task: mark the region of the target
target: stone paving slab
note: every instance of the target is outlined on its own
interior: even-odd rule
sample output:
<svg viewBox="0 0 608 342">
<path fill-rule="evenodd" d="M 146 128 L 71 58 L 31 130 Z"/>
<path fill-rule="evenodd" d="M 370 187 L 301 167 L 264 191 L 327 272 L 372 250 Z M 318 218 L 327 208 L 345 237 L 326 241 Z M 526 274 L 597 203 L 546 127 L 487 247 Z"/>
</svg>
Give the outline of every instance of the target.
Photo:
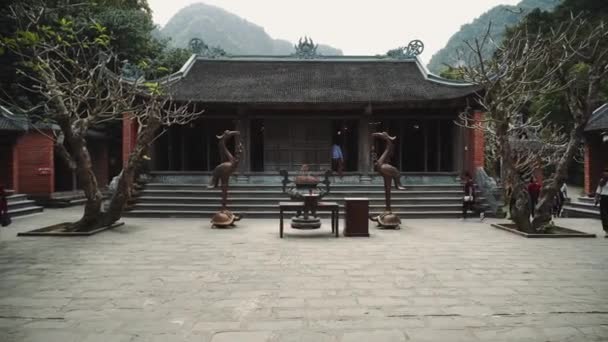
<svg viewBox="0 0 608 342">
<path fill-rule="evenodd" d="M 530 240 L 491 228 L 492 219 L 484 223 L 446 219 L 428 220 L 407 220 L 400 231 L 371 229 L 371 238 L 334 238 L 324 232 L 304 232 L 287 229 L 285 239 L 278 238 L 278 221 L 269 219 L 243 220 L 236 229 L 211 229 L 206 219 L 125 219 L 125 226 L 90 237 L 61 238 L 45 237 L 17 237 L 15 233 L 78 218 L 81 207 L 45 210 L 42 214 L 16 219 L 10 227 L 0 229 L 0 341 L 198 341 L 209 342 L 242 341 L 321 341 L 341 342 L 362 341 L 608 341 L 608 239 L 604 239 L 598 219 L 560 219 L 559 224 L 597 234 L 602 238 Z"/>
</svg>

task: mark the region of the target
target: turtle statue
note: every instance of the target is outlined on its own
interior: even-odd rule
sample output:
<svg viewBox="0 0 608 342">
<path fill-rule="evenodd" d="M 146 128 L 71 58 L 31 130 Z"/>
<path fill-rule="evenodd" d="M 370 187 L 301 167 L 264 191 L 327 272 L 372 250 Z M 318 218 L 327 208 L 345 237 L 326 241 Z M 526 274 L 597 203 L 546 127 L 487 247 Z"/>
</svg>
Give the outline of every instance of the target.
<svg viewBox="0 0 608 342">
<path fill-rule="evenodd" d="M 216 188 L 221 185 L 221 207 L 219 211 L 215 213 L 211 220 L 212 226 L 220 228 L 225 228 L 230 226 L 234 226 L 234 222 L 239 221 L 242 216 L 232 213 L 227 207 L 227 199 L 229 178 L 234 172 L 238 166 L 243 150 L 243 146 L 239 139 L 240 131 L 234 131 L 226 130 L 223 134 L 217 137 L 219 140 L 219 151 L 222 162 L 214 169 L 211 181 L 207 188 Z M 227 149 L 226 142 L 231 138 L 235 139 L 235 153 L 234 155 Z"/>
<path fill-rule="evenodd" d="M 396 190 L 402 190 L 406 189 L 401 185 L 400 178 L 400 171 L 394 166 L 389 164 L 389 162 L 394 150 L 394 141 L 397 137 L 392 137 L 386 132 L 378 133 L 372 133 L 372 139 L 379 139 L 385 141 L 386 146 L 380 158 L 374 161 L 374 169 L 383 177 L 385 197 L 385 208 L 383 213 L 376 216 L 370 217 L 370 220 L 377 222 L 380 227 L 387 228 L 399 229 L 401 222 L 400 218 L 396 214 L 392 213 L 391 206 L 391 187 L 393 180 Z"/>
</svg>

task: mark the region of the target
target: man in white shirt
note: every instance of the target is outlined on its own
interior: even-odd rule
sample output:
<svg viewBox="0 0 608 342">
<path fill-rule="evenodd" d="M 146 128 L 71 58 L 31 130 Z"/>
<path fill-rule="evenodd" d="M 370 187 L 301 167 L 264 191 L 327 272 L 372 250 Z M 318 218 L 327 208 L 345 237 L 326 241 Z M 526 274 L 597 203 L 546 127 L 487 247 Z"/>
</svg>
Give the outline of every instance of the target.
<svg viewBox="0 0 608 342">
<path fill-rule="evenodd" d="M 600 213 L 603 229 L 607 235 L 604 237 L 608 238 L 608 168 L 603 171 L 603 173 L 596 190 L 596 198 L 595 205 L 600 205 Z"/>
</svg>

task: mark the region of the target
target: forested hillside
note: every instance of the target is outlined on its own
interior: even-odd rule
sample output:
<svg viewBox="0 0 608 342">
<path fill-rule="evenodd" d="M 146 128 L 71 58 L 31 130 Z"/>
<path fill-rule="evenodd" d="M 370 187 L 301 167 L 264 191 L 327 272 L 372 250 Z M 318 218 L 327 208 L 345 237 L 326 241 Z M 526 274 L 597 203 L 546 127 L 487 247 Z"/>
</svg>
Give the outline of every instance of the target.
<svg viewBox="0 0 608 342">
<path fill-rule="evenodd" d="M 551 10 L 562 1 L 560 0 L 524 0 L 514 6 L 499 5 L 486 12 L 471 22 L 462 26 L 449 40 L 445 47 L 433 55 L 428 65 L 429 70 L 434 73 L 438 74 L 445 68 L 444 64 L 453 65 L 459 64 L 458 55 L 458 50 L 465 48 L 464 41 L 471 41 L 477 37 L 481 37 L 487 32 L 488 26 L 491 22 L 491 33 L 492 37 L 497 43 L 501 41 L 504 36 L 506 27 L 512 26 L 517 24 L 530 12 L 537 7 L 543 10 Z M 491 54 L 493 50 L 487 50 L 486 53 Z"/>
<path fill-rule="evenodd" d="M 160 32 L 164 37 L 171 38 L 170 45 L 174 47 L 186 47 L 190 39 L 196 37 L 200 38 L 211 46 L 218 46 L 230 54 L 253 54 L 276 55 L 287 55 L 294 52 L 294 44 L 284 40 L 274 39 L 267 34 L 263 28 L 223 9 L 201 3 L 197 3 L 183 8 L 170 19 Z M 325 55 L 342 55 L 342 51 L 326 45 L 319 44 L 318 53 Z"/>
</svg>

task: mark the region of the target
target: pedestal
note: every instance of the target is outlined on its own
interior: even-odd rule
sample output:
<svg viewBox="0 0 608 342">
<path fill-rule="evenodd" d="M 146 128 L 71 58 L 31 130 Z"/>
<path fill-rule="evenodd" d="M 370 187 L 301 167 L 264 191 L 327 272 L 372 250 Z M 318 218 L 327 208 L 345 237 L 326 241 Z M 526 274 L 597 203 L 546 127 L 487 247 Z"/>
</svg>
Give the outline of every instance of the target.
<svg viewBox="0 0 608 342">
<path fill-rule="evenodd" d="M 293 217 L 291 224 L 292 228 L 299 229 L 317 229 L 321 227 L 321 222 L 319 218 L 316 213 L 317 206 L 319 199 L 319 194 L 303 194 L 304 206 L 303 210 L 302 215 Z"/>
<path fill-rule="evenodd" d="M 369 232 L 368 216 L 369 214 L 369 198 L 345 198 L 345 221 L 344 236 L 352 237 L 361 236 L 369 237 Z"/>
</svg>

